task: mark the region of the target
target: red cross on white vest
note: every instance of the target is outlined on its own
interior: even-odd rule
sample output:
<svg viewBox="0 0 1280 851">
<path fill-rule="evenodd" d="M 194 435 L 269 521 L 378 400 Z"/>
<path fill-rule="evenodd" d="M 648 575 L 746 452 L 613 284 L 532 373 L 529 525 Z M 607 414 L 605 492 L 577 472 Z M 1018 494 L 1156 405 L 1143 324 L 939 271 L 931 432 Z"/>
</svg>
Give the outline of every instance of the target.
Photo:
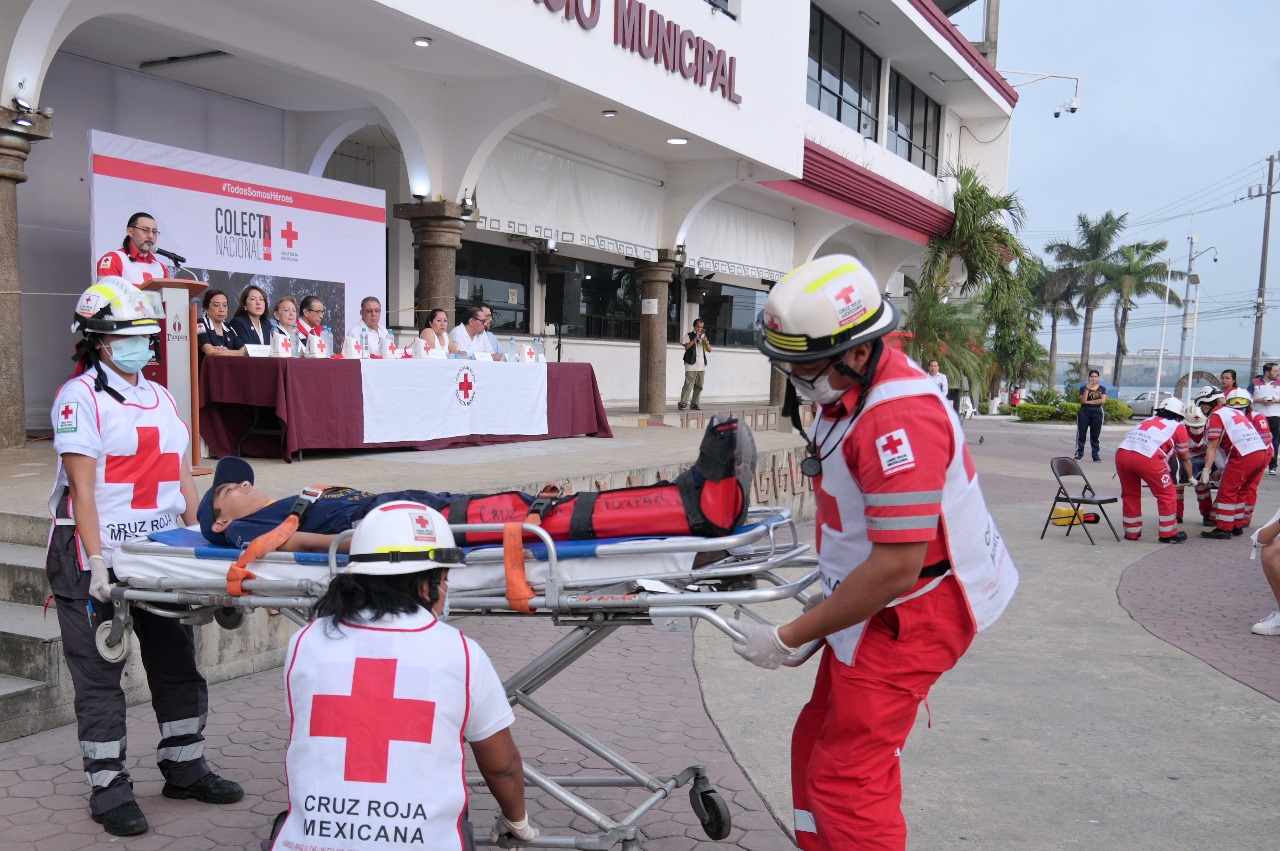
<svg viewBox="0 0 1280 851">
<path fill-rule="evenodd" d="M 154 509 L 158 507 L 159 486 L 163 482 L 178 482 L 181 477 L 181 455 L 177 453 L 161 453 L 159 427 L 141 426 L 137 428 L 138 447 L 136 454 L 129 456 L 107 455 L 103 480 L 108 484 L 125 484 L 134 486 L 130 506 L 134 509 Z"/>
<path fill-rule="evenodd" d="M 431 743 L 436 703 L 432 701 L 394 697 L 397 659 L 357 658 L 350 695 L 316 695 L 313 699 L 309 735 L 316 737 L 332 737 L 345 739 L 344 779 L 348 781 L 387 783 L 390 745 L 392 741 Z"/>
<path fill-rule="evenodd" d="M 1146 431 L 1159 429 L 1163 428 L 1163 423 L 1156 418 L 1153 418 L 1145 421 L 1138 427 L 1140 431 Z"/>
</svg>

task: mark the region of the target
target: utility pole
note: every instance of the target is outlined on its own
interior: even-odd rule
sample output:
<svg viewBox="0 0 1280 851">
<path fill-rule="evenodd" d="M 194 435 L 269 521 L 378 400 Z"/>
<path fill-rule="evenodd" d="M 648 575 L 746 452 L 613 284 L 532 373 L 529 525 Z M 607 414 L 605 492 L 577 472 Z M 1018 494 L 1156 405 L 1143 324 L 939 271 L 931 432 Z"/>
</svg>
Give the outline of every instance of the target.
<svg viewBox="0 0 1280 851">
<path fill-rule="evenodd" d="M 1180 381 L 1186 361 L 1186 352 L 1189 330 L 1192 285 L 1191 273 L 1193 268 L 1195 245 L 1199 238 L 1193 235 L 1187 237 L 1189 245 L 1188 250 L 1187 283 L 1183 303 L 1183 313 L 1181 331 L 1181 338 L 1178 361 L 1177 376 Z M 1191 385 L 1193 383 L 1189 376 L 1184 392 L 1184 403 L 1189 406 Z"/>
<path fill-rule="evenodd" d="M 1264 221 L 1258 290 L 1255 305 L 1255 324 L 1250 373 L 1250 377 L 1259 374 L 1261 359 L 1263 317 L 1266 307 L 1266 284 L 1271 214 L 1271 203 L 1274 192 L 1274 173 L 1278 155 L 1273 154 L 1268 157 L 1268 174 L 1265 190 Z M 1250 196 L 1254 194 L 1251 189 Z"/>
</svg>

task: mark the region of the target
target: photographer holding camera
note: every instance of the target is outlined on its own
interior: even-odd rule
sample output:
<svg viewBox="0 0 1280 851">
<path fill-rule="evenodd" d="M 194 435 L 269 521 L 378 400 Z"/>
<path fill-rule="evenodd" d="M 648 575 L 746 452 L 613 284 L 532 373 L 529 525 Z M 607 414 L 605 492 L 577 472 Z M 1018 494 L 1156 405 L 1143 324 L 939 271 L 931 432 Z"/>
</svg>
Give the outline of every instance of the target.
<svg viewBox="0 0 1280 851">
<path fill-rule="evenodd" d="M 700 410 L 699 402 L 703 386 L 708 353 L 711 349 L 705 333 L 705 322 L 699 317 L 693 324 L 693 330 L 688 333 L 688 338 L 684 344 L 685 379 L 678 406 L 679 410 L 691 409 L 696 411 Z"/>
</svg>

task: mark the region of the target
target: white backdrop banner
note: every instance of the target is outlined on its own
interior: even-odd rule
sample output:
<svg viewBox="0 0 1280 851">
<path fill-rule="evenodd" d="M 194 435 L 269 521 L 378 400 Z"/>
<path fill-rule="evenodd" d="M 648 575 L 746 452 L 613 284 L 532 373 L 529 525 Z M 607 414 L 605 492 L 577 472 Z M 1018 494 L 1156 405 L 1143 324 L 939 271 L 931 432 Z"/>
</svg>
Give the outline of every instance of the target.
<svg viewBox="0 0 1280 851">
<path fill-rule="evenodd" d="M 251 282 L 265 289 L 272 304 L 281 296 L 320 295 L 329 310 L 324 321 L 338 339 L 357 318 L 361 299 L 372 294 L 386 301 L 386 211 L 384 191 L 166 146 L 94 130 L 90 131 L 91 227 L 92 260 L 120 246 L 129 217 L 142 210 L 153 216 L 161 233 L 157 245 L 187 258 L 186 267 L 211 286 L 229 291 L 233 312 L 241 290 Z"/>
<path fill-rule="evenodd" d="M 547 365 L 543 363 L 514 363 L 461 360 L 366 360 L 361 362 L 365 443 L 423 441 L 468 435 L 547 435 Z"/>
</svg>

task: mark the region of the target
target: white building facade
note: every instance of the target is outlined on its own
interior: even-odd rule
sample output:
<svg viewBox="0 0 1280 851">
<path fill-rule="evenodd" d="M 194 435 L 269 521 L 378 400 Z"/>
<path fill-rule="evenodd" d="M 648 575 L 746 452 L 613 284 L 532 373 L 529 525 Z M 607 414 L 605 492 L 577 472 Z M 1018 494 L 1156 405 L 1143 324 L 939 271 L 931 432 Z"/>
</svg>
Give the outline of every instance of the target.
<svg viewBox="0 0 1280 851">
<path fill-rule="evenodd" d="M 360 0 L 8 0 L 0 34 L 4 73 L 0 104 L 0 181 L 16 187 L 16 217 L 0 216 L 16 258 L 0 253 L 0 274 L 16 275 L 22 346 L 15 349 L 9 324 L 0 332 L 0 374 L 21 376 L 25 428 L 47 428 L 52 395 L 71 367 L 63 331 L 103 247 L 89 243 L 88 130 L 97 129 L 158 143 L 383 188 L 389 205 L 386 246 L 352 246 L 353 251 L 387 251 L 387 279 L 345 283 L 385 298 L 384 322 L 407 337 L 416 330 L 431 274 L 433 293 L 451 292 L 455 309 L 482 299 L 495 309 L 495 334 L 526 339 L 556 325 L 563 359 L 592 362 L 607 406 L 637 405 L 674 403 L 683 376 L 678 341 L 700 315 L 715 345 L 703 405 L 768 399 L 770 370 L 751 345 L 752 326 L 769 284 L 813 256 L 845 250 L 861 257 L 895 296 L 929 238 L 952 226 L 950 164 L 974 164 L 996 191 L 1006 188 L 1014 91 L 930 0 L 770 0 Z M 406 211 L 437 203 L 456 213 L 459 242 L 447 273 L 420 268 L 425 254 Z M 57 114 L 24 128 L 14 99 Z"/>
</svg>

